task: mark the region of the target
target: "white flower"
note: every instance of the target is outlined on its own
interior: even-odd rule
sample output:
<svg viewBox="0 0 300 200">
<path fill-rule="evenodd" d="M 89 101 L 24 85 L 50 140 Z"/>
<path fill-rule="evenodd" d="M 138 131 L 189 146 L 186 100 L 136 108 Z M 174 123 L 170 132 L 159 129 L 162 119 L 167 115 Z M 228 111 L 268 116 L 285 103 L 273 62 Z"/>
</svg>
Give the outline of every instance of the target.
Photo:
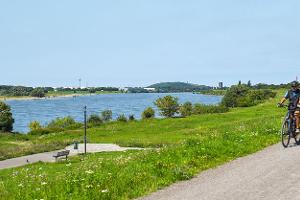
<svg viewBox="0 0 300 200">
<path fill-rule="evenodd" d="M 71 166 L 71 163 L 69 163 L 65 165 L 68 167 Z"/>
<path fill-rule="evenodd" d="M 47 185 L 47 183 L 45 182 L 41 182 L 41 185 Z"/>
<path fill-rule="evenodd" d="M 107 193 L 108 191 L 108 189 L 104 189 L 106 190 L 101 190 L 102 193 Z"/>
<path fill-rule="evenodd" d="M 21 183 L 17 186 L 19 187 L 23 187 L 23 184 Z"/>
<path fill-rule="evenodd" d="M 89 174 L 93 174 L 94 172 L 91 170 L 87 170 L 89 171 L 85 171 L 85 173 Z"/>
</svg>

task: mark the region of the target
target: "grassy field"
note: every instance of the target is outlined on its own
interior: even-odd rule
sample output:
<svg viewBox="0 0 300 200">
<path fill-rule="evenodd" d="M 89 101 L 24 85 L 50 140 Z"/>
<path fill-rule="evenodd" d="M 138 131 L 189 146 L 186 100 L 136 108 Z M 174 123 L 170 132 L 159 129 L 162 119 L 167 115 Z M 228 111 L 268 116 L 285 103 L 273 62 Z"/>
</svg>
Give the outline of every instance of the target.
<svg viewBox="0 0 300 200">
<path fill-rule="evenodd" d="M 278 142 L 280 138 L 279 133 L 281 120 L 284 114 L 284 109 L 276 108 L 276 99 L 254 107 L 232 109 L 229 113 L 201 115 L 186 118 L 166 119 L 157 119 L 124 123 L 118 122 L 113 122 L 97 127 L 88 130 L 88 138 L 90 142 L 116 143 L 123 146 L 160 147 L 150 150 L 135 151 L 112 153 L 99 153 L 73 157 L 68 161 L 64 161 L 57 163 L 39 163 L 13 169 L 0 170 L 0 196 L 4 199 L 131 199 L 144 195 L 171 184 L 179 180 L 185 180 L 206 169 L 214 167 L 234 159 L 260 150 L 267 146 Z M 1 134 L 0 151 L 2 159 L 15 156 L 62 148 L 67 144 L 82 140 L 83 130 L 74 130 L 37 137 L 31 136 L 13 135 Z"/>
</svg>

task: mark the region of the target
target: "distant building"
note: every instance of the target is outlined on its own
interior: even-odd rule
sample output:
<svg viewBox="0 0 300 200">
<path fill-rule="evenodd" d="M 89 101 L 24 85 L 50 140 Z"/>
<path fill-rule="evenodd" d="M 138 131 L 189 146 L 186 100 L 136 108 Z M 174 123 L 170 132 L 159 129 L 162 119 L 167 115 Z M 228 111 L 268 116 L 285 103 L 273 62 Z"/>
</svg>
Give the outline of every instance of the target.
<svg viewBox="0 0 300 200">
<path fill-rule="evenodd" d="M 150 91 L 155 91 L 157 89 L 153 88 L 144 88 L 145 90 Z"/>
<path fill-rule="evenodd" d="M 219 82 L 218 87 L 218 88 L 222 89 L 224 87 L 223 82 Z"/>
</svg>

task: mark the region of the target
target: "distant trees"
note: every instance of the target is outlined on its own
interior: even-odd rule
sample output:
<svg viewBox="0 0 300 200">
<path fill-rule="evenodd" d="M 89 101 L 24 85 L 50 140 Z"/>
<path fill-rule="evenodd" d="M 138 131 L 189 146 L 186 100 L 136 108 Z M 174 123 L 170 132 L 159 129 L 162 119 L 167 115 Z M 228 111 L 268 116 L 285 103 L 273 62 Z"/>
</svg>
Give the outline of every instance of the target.
<svg viewBox="0 0 300 200">
<path fill-rule="evenodd" d="M 13 126 L 14 120 L 12 116 L 11 110 L 10 106 L 9 106 L 3 102 L 0 102 L 0 131 L 3 132 L 11 132 L 13 130 Z"/>
<path fill-rule="evenodd" d="M 178 99 L 179 98 L 168 95 L 167 96 L 160 98 L 157 99 L 154 104 L 159 108 L 161 115 L 170 118 L 168 117 L 173 117 L 177 112 L 178 114 L 179 108 Z"/>
<path fill-rule="evenodd" d="M 45 97 L 46 92 L 45 91 L 43 88 L 36 88 L 32 90 L 30 94 L 31 96 L 40 98 Z"/>
</svg>

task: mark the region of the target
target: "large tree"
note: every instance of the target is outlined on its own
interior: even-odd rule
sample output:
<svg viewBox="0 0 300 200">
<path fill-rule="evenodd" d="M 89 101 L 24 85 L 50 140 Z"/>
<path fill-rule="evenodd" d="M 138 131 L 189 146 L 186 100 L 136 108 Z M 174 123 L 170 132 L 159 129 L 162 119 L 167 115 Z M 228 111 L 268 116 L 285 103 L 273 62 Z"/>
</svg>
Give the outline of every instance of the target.
<svg viewBox="0 0 300 200">
<path fill-rule="evenodd" d="M 12 116 L 11 110 L 10 106 L 9 106 L 3 102 L 0 102 L 0 131 L 5 132 L 9 132 L 13 130 L 13 126 L 14 120 Z"/>
</svg>

